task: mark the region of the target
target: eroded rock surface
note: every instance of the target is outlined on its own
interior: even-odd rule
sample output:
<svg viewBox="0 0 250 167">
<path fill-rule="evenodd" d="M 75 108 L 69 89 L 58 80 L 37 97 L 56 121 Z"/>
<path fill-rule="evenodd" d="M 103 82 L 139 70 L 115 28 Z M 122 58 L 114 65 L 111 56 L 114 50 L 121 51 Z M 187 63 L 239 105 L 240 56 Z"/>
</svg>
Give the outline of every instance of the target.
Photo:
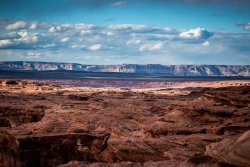
<svg viewBox="0 0 250 167">
<path fill-rule="evenodd" d="M 199 88 L 177 89 L 151 90 L 107 89 L 100 89 L 69 87 L 18 81 L 18 84 L 1 84 L 0 89 L 0 109 L 2 115 L 1 120 L 1 127 L 16 138 L 19 143 L 18 151 L 20 156 L 20 164 L 25 167 L 34 165 L 39 166 L 56 166 L 60 165 L 69 166 L 200 166 L 204 165 L 211 166 L 243 166 L 237 161 L 230 161 L 222 157 L 217 157 L 212 154 L 217 142 L 222 142 L 227 139 L 234 140 L 242 134 L 250 129 L 249 113 L 250 109 L 250 87 L 246 86 L 219 88 Z M 18 120 L 14 127 L 10 120 Z M 209 146 L 211 153 L 204 154 Z M 238 146 L 237 141 L 234 148 Z"/>
<path fill-rule="evenodd" d="M 240 165 L 245 167 L 249 167 L 250 165 L 250 131 L 248 131 L 244 133 L 244 134 L 237 138 L 231 138 L 225 139 L 220 142 L 211 144 L 206 147 L 206 154 L 207 154 L 218 159 L 221 159 L 226 162 L 233 164 Z"/>
<path fill-rule="evenodd" d="M 32 122 L 36 122 L 41 120 L 45 113 L 44 110 L 44 106 L 36 106 L 32 109 L 34 110 L 21 109 L 15 106 L 11 106 L 13 107 L 0 107 L 0 127 L 14 127 L 24 124 Z"/>
<path fill-rule="evenodd" d="M 15 138 L 14 136 L 10 135 L 7 131 L 3 130 L 0 130 L 0 166 L 3 167 L 16 167 L 20 166 L 20 163 L 18 155 L 18 142 Z"/>
<path fill-rule="evenodd" d="M 19 147 L 20 161 L 22 166 L 54 166 L 66 163 L 72 160 L 85 161 L 95 161 L 95 157 L 103 148 L 103 142 L 106 136 L 104 135 L 94 135 L 82 133 L 71 133 L 67 134 L 63 134 L 43 135 L 35 135 L 19 137 L 18 140 L 20 144 Z"/>
</svg>

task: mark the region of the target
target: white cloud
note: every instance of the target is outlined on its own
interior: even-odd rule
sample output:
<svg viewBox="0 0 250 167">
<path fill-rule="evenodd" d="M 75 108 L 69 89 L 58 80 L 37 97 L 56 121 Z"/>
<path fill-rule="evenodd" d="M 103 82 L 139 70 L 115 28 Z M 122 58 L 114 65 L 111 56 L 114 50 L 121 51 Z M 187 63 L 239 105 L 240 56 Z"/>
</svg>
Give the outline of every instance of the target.
<svg viewBox="0 0 250 167">
<path fill-rule="evenodd" d="M 80 33 L 82 35 L 90 35 L 94 32 L 91 30 L 81 30 Z"/>
<path fill-rule="evenodd" d="M 51 32 L 55 32 L 56 30 L 56 28 L 54 27 L 50 27 L 48 31 Z"/>
<path fill-rule="evenodd" d="M 92 24 L 63 24 L 62 27 L 69 28 L 69 29 L 84 30 L 90 30 L 95 28 L 96 26 Z"/>
<path fill-rule="evenodd" d="M 47 43 L 43 45 L 40 47 L 45 48 L 52 48 L 56 46 L 56 44 L 54 43 L 48 43 L 50 44 Z"/>
<path fill-rule="evenodd" d="M 38 41 L 38 37 L 36 33 L 30 33 L 26 31 L 22 31 L 17 33 L 22 37 L 15 40 L 17 42 L 22 42 L 28 44 L 32 44 Z"/>
<path fill-rule="evenodd" d="M 63 29 L 59 26 L 53 26 L 49 28 L 49 32 L 51 32 L 52 33 L 61 31 Z"/>
<path fill-rule="evenodd" d="M 5 47 L 11 45 L 12 45 L 12 44 L 11 40 L 7 40 L 9 39 L 5 40 L 0 40 L 0 47 Z"/>
<path fill-rule="evenodd" d="M 35 33 L 30 33 L 25 30 L 26 31 L 22 31 L 15 33 L 10 33 L 5 37 L 9 37 L 9 39 L 6 39 L 0 40 L 0 47 L 3 48 L 7 48 L 11 47 L 12 48 L 14 47 L 20 49 L 18 48 L 22 48 L 25 49 L 26 47 L 30 48 L 34 47 L 33 44 L 37 43 L 39 39 L 37 34 Z"/>
<path fill-rule="evenodd" d="M 250 22 L 248 23 L 240 23 L 236 24 L 240 27 L 243 27 L 245 31 L 250 31 Z"/>
<path fill-rule="evenodd" d="M 61 40 L 62 43 L 69 41 L 69 38 L 67 37 L 62 39 Z"/>
<path fill-rule="evenodd" d="M 26 30 L 30 29 L 34 30 L 39 29 L 47 29 L 51 26 L 47 23 L 43 22 L 31 21 L 33 22 L 18 21 L 14 21 L 16 22 L 10 22 L 9 24 L 5 25 L 5 29 L 8 30 Z"/>
<path fill-rule="evenodd" d="M 127 41 L 127 45 L 131 45 L 140 44 L 142 41 L 139 39 L 132 39 Z"/>
<path fill-rule="evenodd" d="M 28 25 L 28 23 L 23 21 L 17 21 L 17 22 L 7 25 L 5 29 L 8 30 L 22 29 L 26 29 Z"/>
<path fill-rule="evenodd" d="M 38 23 L 34 22 L 35 23 L 31 23 L 29 29 L 37 29 L 38 27 Z"/>
<path fill-rule="evenodd" d="M 21 31 L 17 33 L 23 38 L 30 36 L 29 35 L 28 31 Z"/>
<path fill-rule="evenodd" d="M 79 47 L 81 46 L 77 45 L 74 44 L 70 46 L 70 48 L 74 49 L 77 48 L 81 48 Z"/>
<path fill-rule="evenodd" d="M 27 58 L 39 58 L 39 57 L 41 54 L 42 53 L 28 51 L 27 54 Z"/>
<path fill-rule="evenodd" d="M 130 30 L 138 32 L 141 31 L 146 31 L 153 30 L 156 28 L 154 27 L 149 26 L 138 24 L 112 24 L 114 25 L 110 25 L 108 28 L 112 30 Z"/>
<path fill-rule="evenodd" d="M 146 51 L 152 51 L 161 49 L 163 47 L 163 43 L 162 42 L 159 42 L 155 43 L 147 43 L 141 46 L 140 47 L 139 49 L 141 52 Z"/>
<path fill-rule="evenodd" d="M 72 49 L 90 49 L 85 46 L 87 45 L 78 45 L 74 44 L 69 47 Z"/>
<path fill-rule="evenodd" d="M 206 29 L 198 27 L 199 28 L 193 29 L 191 29 L 187 31 L 183 32 L 182 31 L 179 35 L 180 38 L 185 39 L 205 39 L 209 38 L 212 34 L 207 31 L 206 30 Z"/>
<path fill-rule="evenodd" d="M 210 42 L 208 41 L 206 41 L 201 44 L 204 46 L 209 46 L 210 44 Z"/>
<path fill-rule="evenodd" d="M 123 6 L 127 5 L 127 1 L 120 1 L 113 3 L 112 6 Z"/>
<path fill-rule="evenodd" d="M 106 35 L 111 36 L 115 34 L 111 31 L 109 31 L 105 33 Z"/>
<path fill-rule="evenodd" d="M 247 31 L 250 31 L 250 23 L 248 23 L 245 27 L 246 32 Z"/>
<path fill-rule="evenodd" d="M 98 50 L 102 48 L 102 45 L 100 44 L 97 44 L 93 45 L 87 48 L 90 50 L 95 51 L 93 50 Z"/>
</svg>

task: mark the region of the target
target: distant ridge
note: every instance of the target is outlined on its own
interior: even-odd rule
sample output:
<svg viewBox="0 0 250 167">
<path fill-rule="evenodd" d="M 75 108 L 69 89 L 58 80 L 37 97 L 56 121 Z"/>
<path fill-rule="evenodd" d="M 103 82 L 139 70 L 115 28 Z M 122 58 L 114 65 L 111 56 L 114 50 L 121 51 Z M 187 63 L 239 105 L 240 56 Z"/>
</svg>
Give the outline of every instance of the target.
<svg viewBox="0 0 250 167">
<path fill-rule="evenodd" d="M 95 72 L 107 72 L 130 73 L 147 73 L 151 74 L 156 73 L 163 74 L 171 76 L 243 76 L 250 77 L 250 65 L 171 65 L 149 64 L 144 65 L 132 64 L 108 65 L 88 65 L 73 63 L 65 63 L 43 62 L 37 62 L 19 61 L 14 62 L 0 62 L 0 70 L 30 71 L 48 71 L 63 70 L 72 71 Z"/>
</svg>

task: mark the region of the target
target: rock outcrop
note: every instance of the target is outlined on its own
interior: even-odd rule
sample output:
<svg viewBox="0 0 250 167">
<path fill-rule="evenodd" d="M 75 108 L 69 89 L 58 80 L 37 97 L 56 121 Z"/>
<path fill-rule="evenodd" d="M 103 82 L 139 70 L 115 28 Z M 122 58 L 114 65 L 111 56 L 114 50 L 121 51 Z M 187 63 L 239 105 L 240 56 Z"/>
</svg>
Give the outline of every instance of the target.
<svg viewBox="0 0 250 167">
<path fill-rule="evenodd" d="M 246 167 L 249 167 L 250 165 L 250 131 L 248 131 L 244 133 L 244 134 L 237 138 L 236 137 L 225 139 L 217 143 L 213 143 L 207 146 L 206 149 L 206 154 L 207 154 L 217 159 L 228 163 Z"/>
<path fill-rule="evenodd" d="M 153 73 L 162 74 L 170 76 L 250 76 L 250 65 L 241 65 L 243 66 L 237 65 L 170 65 L 150 64 L 144 65 L 132 64 L 110 65 L 87 65 L 71 63 L 63 63 L 41 62 L 0 62 L 0 70 L 17 70 L 42 71 L 67 70 L 91 72 L 109 72 L 132 73 L 148 73 L 152 74 Z"/>
</svg>

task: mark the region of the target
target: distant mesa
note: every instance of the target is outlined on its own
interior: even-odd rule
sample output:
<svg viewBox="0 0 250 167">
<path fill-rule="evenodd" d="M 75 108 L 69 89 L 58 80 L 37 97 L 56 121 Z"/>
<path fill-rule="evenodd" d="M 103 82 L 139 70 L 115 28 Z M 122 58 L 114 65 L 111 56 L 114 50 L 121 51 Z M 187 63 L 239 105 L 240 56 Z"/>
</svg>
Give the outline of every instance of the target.
<svg viewBox="0 0 250 167">
<path fill-rule="evenodd" d="M 65 71 L 63 70 L 71 71 L 94 72 L 106 72 L 129 73 L 137 73 L 162 74 L 172 76 L 243 76 L 250 77 L 250 65 L 171 65 L 149 64 L 144 65 L 134 64 L 130 64 L 108 65 L 88 65 L 73 63 L 65 63 L 43 62 L 33 62 L 19 61 L 17 62 L 0 62 L 0 69 L 5 71 L 9 70 L 22 71 Z"/>
</svg>

